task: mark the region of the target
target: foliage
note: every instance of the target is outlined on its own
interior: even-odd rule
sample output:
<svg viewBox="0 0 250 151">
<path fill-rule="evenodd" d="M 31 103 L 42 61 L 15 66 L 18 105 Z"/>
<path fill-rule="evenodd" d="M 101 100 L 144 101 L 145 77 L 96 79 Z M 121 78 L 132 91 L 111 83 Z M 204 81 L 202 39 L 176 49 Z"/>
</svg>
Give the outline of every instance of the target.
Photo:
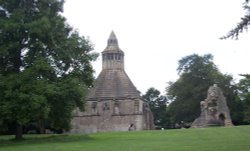
<svg viewBox="0 0 250 151">
<path fill-rule="evenodd" d="M 244 75 L 240 75 L 244 77 L 243 80 L 242 78 L 238 84 L 239 97 L 239 101 L 240 100 L 242 101 L 244 108 L 244 120 L 245 124 L 250 124 L 250 75 L 248 74 Z"/>
<path fill-rule="evenodd" d="M 236 95 L 234 86 L 231 85 L 233 78 L 229 75 L 225 75 L 220 72 L 212 61 L 213 57 L 211 54 L 209 54 L 202 56 L 196 55 L 198 54 L 194 54 L 185 57 L 179 60 L 179 65 L 177 69 L 180 76 L 176 82 L 170 82 L 167 88 L 167 94 L 168 98 L 172 101 L 168 107 L 167 112 L 171 118 L 172 124 L 176 123 L 180 123 L 181 121 L 188 122 L 193 122 L 195 118 L 199 117 L 200 113 L 200 102 L 206 98 L 208 89 L 210 85 L 217 84 L 222 89 L 227 99 L 228 105 L 231 111 L 231 114 L 236 114 L 236 110 L 234 104 L 236 104 L 235 99 Z M 233 116 L 233 120 L 239 120 L 237 115 Z"/>
<path fill-rule="evenodd" d="M 17 132 L 17 137 L 21 138 L 21 127 L 31 123 L 45 120 L 49 120 L 53 128 L 69 130 L 70 126 L 70 120 L 72 116 L 72 111 L 76 106 L 83 110 L 85 93 L 86 89 L 91 86 L 94 79 L 91 63 L 98 56 L 94 53 L 91 53 L 92 49 L 91 43 L 86 38 L 82 37 L 67 24 L 62 14 L 64 0 L 43 0 L 39 1 L 29 0 L 10 0 L 8 1 L 0 1 L 0 111 L 0 127 L 9 123 L 15 123 L 19 128 Z"/>
<path fill-rule="evenodd" d="M 243 3 L 243 8 L 246 12 L 245 16 L 241 18 L 241 21 L 237 24 L 235 28 L 230 31 L 229 32 L 226 36 L 221 37 L 220 39 L 226 39 L 231 37 L 232 38 L 238 39 L 239 34 L 243 32 L 245 30 L 247 30 L 250 23 L 250 11 L 249 0 L 245 0 L 245 3 Z"/>
<path fill-rule="evenodd" d="M 154 118 L 154 124 L 158 127 L 166 127 L 168 122 L 167 119 L 166 112 L 167 100 L 165 96 L 161 95 L 160 96 L 160 91 L 154 88 L 149 88 L 145 94 L 145 95 L 142 96 L 144 100 L 148 103 L 151 110 L 153 114 Z"/>
<path fill-rule="evenodd" d="M 70 150 L 77 151 L 148 151 L 156 150 L 163 151 L 167 150 L 176 151 L 198 151 L 202 150 L 209 151 L 245 151 L 249 150 L 250 146 L 249 140 L 250 138 L 250 126 L 238 126 L 240 127 L 220 128 L 186 129 L 159 131 L 122 132 L 112 132 L 100 133 L 85 135 L 31 135 L 25 136 L 25 141 L 17 141 L 5 140 L 9 138 L 5 136 L 0 136 L 0 151 L 4 151 L 8 150 L 15 151 L 53 151 L 57 150 L 64 151 L 68 151 Z"/>
</svg>

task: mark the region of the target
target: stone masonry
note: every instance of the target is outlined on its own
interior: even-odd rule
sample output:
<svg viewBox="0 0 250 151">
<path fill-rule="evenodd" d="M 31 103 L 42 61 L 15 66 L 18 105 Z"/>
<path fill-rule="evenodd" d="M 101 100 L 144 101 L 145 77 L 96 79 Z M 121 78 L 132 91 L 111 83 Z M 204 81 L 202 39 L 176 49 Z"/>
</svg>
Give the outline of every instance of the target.
<svg viewBox="0 0 250 151">
<path fill-rule="evenodd" d="M 93 88 L 88 93 L 85 111 L 81 113 L 77 108 L 74 113 L 74 117 L 72 121 L 72 128 L 71 133 L 89 133 L 109 131 L 119 131 L 138 130 L 142 130 L 153 129 L 154 127 L 152 114 L 147 103 L 142 100 L 139 92 L 133 84 L 126 73 L 124 69 L 124 52 L 120 49 L 118 45 L 118 41 L 113 31 L 112 31 L 108 40 L 107 46 L 102 53 L 102 70 L 97 78 Z"/>
<path fill-rule="evenodd" d="M 207 97 L 205 100 L 200 102 L 201 110 L 201 112 L 200 117 L 199 117 L 193 122 L 192 127 L 198 127 L 217 126 L 233 126 L 231 119 L 229 110 L 227 105 L 226 100 L 221 89 L 216 85 L 212 86 L 210 86 L 208 90 Z"/>
</svg>

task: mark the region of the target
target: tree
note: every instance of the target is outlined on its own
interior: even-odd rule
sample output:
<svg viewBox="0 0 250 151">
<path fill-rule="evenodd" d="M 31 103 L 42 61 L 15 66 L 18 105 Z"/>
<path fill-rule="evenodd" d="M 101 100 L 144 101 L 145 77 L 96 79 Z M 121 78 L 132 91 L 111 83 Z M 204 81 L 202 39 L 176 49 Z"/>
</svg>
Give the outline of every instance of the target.
<svg viewBox="0 0 250 151">
<path fill-rule="evenodd" d="M 148 103 L 151 110 L 153 114 L 154 118 L 154 124 L 159 127 L 166 127 L 168 123 L 167 124 L 166 108 L 167 104 L 167 100 L 165 96 L 161 95 L 160 96 L 160 91 L 154 88 L 149 88 L 146 93 L 146 94 L 141 97 Z"/>
<path fill-rule="evenodd" d="M 213 56 L 209 54 L 202 56 L 195 54 L 184 57 L 180 61 L 179 59 L 179 64 L 177 70 L 179 74 L 179 79 L 175 82 L 170 82 L 167 88 L 167 96 L 171 102 L 167 109 L 167 113 L 170 115 L 172 124 L 179 123 L 182 121 L 187 122 L 193 122 L 195 118 L 197 118 L 200 114 L 200 102 L 206 98 L 208 89 L 210 85 L 217 84 L 221 87 L 227 99 L 228 105 L 232 112 L 231 113 L 236 112 L 233 105 L 235 100 L 236 95 L 235 93 L 235 89 L 231 83 L 233 79 L 231 76 L 222 74 L 217 68 L 213 61 L 212 62 Z"/>
<path fill-rule="evenodd" d="M 0 112 L 0 125 L 3 126 L 8 123 L 12 123 L 16 125 L 16 139 L 22 139 L 22 127 L 33 122 L 45 121 L 49 121 L 53 128 L 69 130 L 70 126 L 70 120 L 72 117 L 72 111 L 77 107 L 83 110 L 84 106 L 84 99 L 87 89 L 92 85 L 93 79 L 93 69 L 90 63 L 98 56 L 92 52 L 92 45 L 88 40 L 82 37 L 68 25 L 62 15 L 64 0 L 9 0 L 7 1 L 0 1 Z"/>
<path fill-rule="evenodd" d="M 244 109 L 243 111 L 244 117 L 244 124 L 250 124 L 250 75 L 248 74 L 244 74 L 246 75 L 240 75 L 244 77 L 243 80 L 242 78 L 238 84 L 238 88 L 239 94 L 238 96 L 240 101 L 242 101 Z"/>
<path fill-rule="evenodd" d="M 249 4 L 249 0 L 245 0 L 245 3 L 243 3 L 243 9 L 247 11 L 246 12 L 245 16 L 241 18 L 241 21 L 237 24 L 235 28 L 230 31 L 229 32 L 226 36 L 221 37 L 220 39 L 226 39 L 231 37 L 232 38 L 238 39 L 239 34 L 243 32 L 245 30 L 247 30 L 250 23 L 250 6 L 247 4 Z"/>
</svg>

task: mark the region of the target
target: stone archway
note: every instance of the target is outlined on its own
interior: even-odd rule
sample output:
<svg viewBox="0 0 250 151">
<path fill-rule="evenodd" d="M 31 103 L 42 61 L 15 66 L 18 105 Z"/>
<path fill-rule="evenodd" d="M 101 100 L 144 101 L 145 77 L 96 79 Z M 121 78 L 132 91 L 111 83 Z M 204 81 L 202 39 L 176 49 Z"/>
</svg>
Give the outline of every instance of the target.
<svg viewBox="0 0 250 151">
<path fill-rule="evenodd" d="M 222 126 L 225 126 L 225 115 L 222 113 L 220 113 L 218 117 L 220 122 Z"/>
</svg>

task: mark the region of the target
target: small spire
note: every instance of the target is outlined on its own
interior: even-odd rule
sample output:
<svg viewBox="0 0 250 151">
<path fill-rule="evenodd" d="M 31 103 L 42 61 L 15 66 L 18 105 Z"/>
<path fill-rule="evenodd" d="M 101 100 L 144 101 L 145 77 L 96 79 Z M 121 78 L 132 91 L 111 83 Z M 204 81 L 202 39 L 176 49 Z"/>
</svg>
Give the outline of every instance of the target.
<svg viewBox="0 0 250 151">
<path fill-rule="evenodd" d="M 108 46 L 118 46 L 118 41 L 115 34 L 113 30 L 112 31 L 109 37 L 108 42 Z"/>
</svg>

